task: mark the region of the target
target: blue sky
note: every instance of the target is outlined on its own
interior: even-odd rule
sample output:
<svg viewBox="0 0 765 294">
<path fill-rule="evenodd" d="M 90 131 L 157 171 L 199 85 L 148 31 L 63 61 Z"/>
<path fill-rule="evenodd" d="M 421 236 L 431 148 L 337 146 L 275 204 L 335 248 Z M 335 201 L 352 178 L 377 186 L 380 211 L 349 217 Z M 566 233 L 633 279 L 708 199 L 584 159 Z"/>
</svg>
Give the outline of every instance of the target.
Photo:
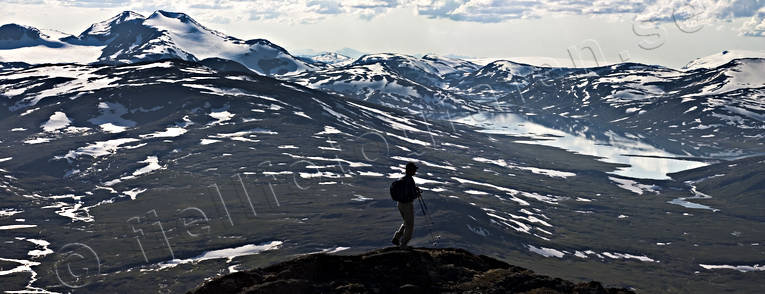
<svg viewBox="0 0 765 294">
<path fill-rule="evenodd" d="M 630 61 L 679 67 L 693 59 L 726 50 L 765 50 L 765 0 L 729 1 L 697 0 L 664 0 L 638 1 L 626 0 L 566 1 L 546 0 L 503 1 L 481 0 L 361 0 L 341 1 L 319 0 L 278 0 L 256 1 L 225 0 L 183 1 L 155 0 L 34 0 L 30 1 L 0 0 L 0 23 L 16 23 L 42 28 L 56 29 L 77 35 L 92 23 L 104 20 L 124 10 L 132 10 L 147 16 L 157 9 L 185 12 L 208 27 L 243 39 L 265 38 L 294 52 L 335 50 L 348 47 L 367 52 L 393 52 L 411 54 L 429 53 L 487 58 L 532 57 L 552 65 L 578 66 Z"/>
</svg>

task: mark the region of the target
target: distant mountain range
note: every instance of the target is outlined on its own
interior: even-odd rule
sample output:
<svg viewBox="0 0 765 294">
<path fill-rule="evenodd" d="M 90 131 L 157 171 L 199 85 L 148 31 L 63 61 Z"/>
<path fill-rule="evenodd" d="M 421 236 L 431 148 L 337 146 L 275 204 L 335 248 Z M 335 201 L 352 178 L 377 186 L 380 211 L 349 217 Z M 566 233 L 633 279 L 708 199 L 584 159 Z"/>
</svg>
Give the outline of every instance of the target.
<svg viewBox="0 0 765 294">
<path fill-rule="evenodd" d="M 592 68 L 561 68 L 541 67 L 501 60 L 490 63 L 482 67 L 464 60 L 426 55 L 421 58 L 397 54 L 366 55 L 351 64 L 304 72 L 284 77 L 305 86 L 426 115 L 438 115 L 480 111 L 531 113 L 530 119 L 568 132 L 606 139 L 612 131 L 628 137 L 638 138 L 677 154 L 692 156 L 734 156 L 762 150 L 765 121 L 765 58 L 736 58 L 742 54 L 726 53 L 696 60 L 685 70 L 676 70 L 659 66 L 628 63 Z"/>
<path fill-rule="evenodd" d="M 20 69 L 30 64 L 60 63 L 126 64 L 171 59 L 196 62 L 211 58 L 234 61 L 255 73 L 272 76 L 326 92 L 405 110 L 409 113 L 441 117 L 461 113 L 484 111 L 514 111 L 533 114 L 532 119 L 544 124 L 600 138 L 611 132 L 642 139 L 673 152 L 690 156 L 713 156 L 745 154 L 752 150 L 761 150 L 765 123 L 765 77 L 765 52 L 729 51 L 694 60 L 680 70 L 651 65 L 627 63 L 591 68 L 559 68 L 537 66 L 499 59 L 482 66 L 467 60 L 433 55 L 415 56 L 394 53 L 366 54 L 347 48 L 340 51 L 294 56 L 283 48 L 263 39 L 243 40 L 209 29 L 185 14 L 158 10 L 148 17 L 128 11 L 92 26 L 77 36 L 13 24 L 0 26 L 0 69 Z"/>
<path fill-rule="evenodd" d="M 310 55 L 304 55 L 299 57 L 308 58 L 311 62 L 315 62 L 327 64 L 332 65 L 342 65 L 347 64 L 353 61 L 351 57 L 335 52 L 322 52 L 322 53 Z"/>
</svg>

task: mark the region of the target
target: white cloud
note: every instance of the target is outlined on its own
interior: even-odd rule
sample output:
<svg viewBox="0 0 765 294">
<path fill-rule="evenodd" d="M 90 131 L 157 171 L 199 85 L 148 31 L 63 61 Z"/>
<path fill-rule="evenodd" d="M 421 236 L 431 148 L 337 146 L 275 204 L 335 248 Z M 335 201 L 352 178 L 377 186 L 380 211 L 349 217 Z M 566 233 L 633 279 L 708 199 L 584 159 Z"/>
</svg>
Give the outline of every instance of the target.
<svg viewBox="0 0 765 294">
<path fill-rule="evenodd" d="M 418 1 L 415 5 L 416 9 L 419 14 L 432 18 L 446 18 L 459 21 L 484 22 L 499 22 L 512 19 L 535 17 L 541 3 L 536 1 L 521 1 L 515 2 L 507 1 L 485 0 L 427 0 L 423 1 Z"/>
<path fill-rule="evenodd" d="M 718 22 L 726 22 L 739 18 L 751 18 L 740 30 L 740 35 L 753 36 L 762 36 L 763 15 L 760 11 L 765 5 L 765 0 L 597 0 L 593 1 L 581 0 L 259 0 L 255 1 L 235 0 L 193 0 L 185 1 L 161 0 L 45 0 L 45 6 L 96 8 L 130 9 L 148 13 L 158 9 L 186 12 L 204 22 L 223 24 L 248 20 L 262 22 L 290 24 L 310 24 L 319 22 L 338 15 L 356 16 L 362 19 L 369 19 L 386 14 L 396 8 L 411 8 L 420 16 L 436 19 L 445 19 L 464 22 L 485 23 L 498 23 L 514 19 L 523 19 L 562 15 L 601 15 L 631 19 L 642 22 L 675 22 L 683 31 L 692 32 L 698 27 Z M 14 5 L 17 0 L 6 0 L 5 5 Z"/>
<path fill-rule="evenodd" d="M 732 18 L 752 16 L 755 11 L 765 5 L 765 1 L 761 0 L 651 0 L 647 1 L 625 0 L 605 0 L 589 1 L 567 0 L 536 0 L 514 1 L 488 0 L 421 0 L 415 2 L 416 10 L 422 15 L 434 18 L 447 18 L 455 20 L 481 22 L 496 22 L 511 19 L 537 17 L 558 14 L 592 15 L 615 14 L 636 14 L 639 21 L 666 21 L 685 20 L 699 17 L 709 21 L 716 20 L 728 20 Z"/>
<path fill-rule="evenodd" d="M 739 31 L 739 35 L 744 36 L 765 37 L 765 8 L 762 8 L 746 22 L 742 26 Z"/>
<path fill-rule="evenodd" d="M 171 7 L 176 10 L 193 12 L 213 9 L 221 11 L 215 13 L 219 16 L 223 15 L 228 16 L 235 14 L 244 14 L 244 18 L 251 20 L 293 24 L 298 23 L 314 23 L 335 15 L 356 15 L 362 18 L 367 19 L 387 13 L 391 9 L 404 5 L 398 0 L 348 0 L 344 1 L 336 0 L 266 0 L 250 1 L 228 0 L 218 0 L 211 3 L 207 1 L 194 0 L 189 2 L 175 2 L 167 3 L 166 7 Z M 133 2 L 145 2 L 149 3 L 153 1 L 135 0 Z M 161 8 L 166 10 L 169 8 Z"/>
<path fill-rule="evenodd" d="M 682 20 L 692 18 L 697 18 L 708 21 L 721 20 L 728 20 L 739 17 L 749 17 L 755 14 L 757 10 L 765 5 L 765 1 L 759 0 L 658 0 L 647 6 L 638 16 L 639 20 L 654 20 L 665 21 Z"/>
<path fill-rule="evenodd" d="M 692 31 L 702 26 L 719 22 L 727 22 L 736 18 L 751 17 L 739 30 L 741 35 L 750 36 L 765 36 L 763 33 L 763 9 L 765 9 L 765 0 L 658 0 L 636 16 L 636 20 L 643 21 L 673 21 L 683 31 L 685 26 Z"/>
<path fill-rule="evenodd" d="M 418 13 L 433 18 L 447 18 L 461 21 L 484 22 L 499 22 L 511 19 L 530 18 L 536 18 L 548 15 L 564 14 L 587 15 L 633 13 L 644 10 L 645 1 L 623 0 L 605 0 L 589 1 L 567 0 L 537 0 L 515 1 L 481 0 L 422 0 L 415 3 Z"/>
<path fill-rule="evenodd" d="M 589 1 L 567 0 L 537 0 L 515 1 L 481 0 L 419 0 L 413 3 L 418 14 L 432 18 L 442 18 L 463 21 L 487 23 L 501 22 L 512 19 L 537 18 L 545 16 L 566 14 L 571 15 L 625 15 L 634 17 L 637 22 L 673 22 L 682 30 L 689 33 L 696 31 L 704 25 L 730 21 L 736 18 L 752 17 L 740 30 L 740 35 L 753 36 L 765 36 L 765 17 L 762 12 L 765 7 L 765 0 L 651 0 L 647 1 L 625 0 L 605 0 Z"/>
</svg>

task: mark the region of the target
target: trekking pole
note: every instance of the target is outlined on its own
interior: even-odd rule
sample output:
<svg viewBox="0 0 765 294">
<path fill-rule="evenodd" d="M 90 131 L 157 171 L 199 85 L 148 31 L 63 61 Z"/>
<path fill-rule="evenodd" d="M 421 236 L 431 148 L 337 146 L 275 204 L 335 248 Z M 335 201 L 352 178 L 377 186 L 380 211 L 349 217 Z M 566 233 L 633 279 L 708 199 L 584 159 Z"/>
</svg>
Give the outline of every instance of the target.
<svg viewBox="0 0 765 294">
<path fill-rule="evenodd" d="M 428 226 L 432 244 L 435 247 L 437 244 L 437 239 L 434 234 L 432 229 L 434 226 L 432 220 L 428 214 L 427 212 L 428 210 L 423 198 L 422 197 L 422 193 L 420 189 L 417 189 L 418 197 L 417 196 L 418 201 L 420 204 L 421 210 L 426 221 L 426 226 Z"/>
<path fill-rule="evenodd" d="M 420 197 L 418 197 L 420 203 L 421 209 L 425 218 L 428 223 L 428 226 L 432 244 L 434 247 L 437 246 L 440 237 L 439 235 L 434 233 L 433 230 L 434 224 L 431 217 L 430 216 L 427 212 L 428 210 L 424 200 L 420 194 Z"/>
<path fill-rule="evenodd" d="M 431 236 L 433 246 L 435 247 L 438 245 L 438 241 L 440 237 L 438 234 L 433 231 L 434 225 L 431 215 L 428 213 L 428 209 L 426 204 L 425 203 L 424 199 L 421 199 L 423 207 L 425 208 L 426 214 L 425 216 L 427 221 L 429 222 L 429 225 Z"/>
<path fill-rule="evenodd" d="M 434 246 L 434 247 L 437 246 L 440 239 L 440 235 L 436 232 L 435 233 L 431 228 L 431 233 L 435 236 L 433 236 L 434 242 L 433 240 Z M 430 214 L 427 215 L 427 219 L 429 222 L 432 229 L 434 227 L 434 223 Z M 427 206 L 425 206 L 426 210 L 427 211 L 428 211 Z M 423 204 L 425 204 L 424 199 L 423 200 Z"/>
</svg>

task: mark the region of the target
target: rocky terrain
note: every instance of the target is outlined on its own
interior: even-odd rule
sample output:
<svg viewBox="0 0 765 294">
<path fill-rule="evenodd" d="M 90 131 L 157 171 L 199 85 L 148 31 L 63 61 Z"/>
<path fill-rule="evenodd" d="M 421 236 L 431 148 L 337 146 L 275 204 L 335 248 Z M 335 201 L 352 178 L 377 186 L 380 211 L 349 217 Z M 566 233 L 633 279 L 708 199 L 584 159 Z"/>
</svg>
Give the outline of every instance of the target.
<svg viewBox="0 0 765 294">
<path fill-rule="evenodd" d="M 572 293 L 602 294 L 635 293 L 627 289 L 605 288 L 598 282 L 578 283 L 536 274 L 530 270 L 512 265 L 483 255 L 474 255 L 462 249 L 443 248 L 439 249 L 417 248 L 406 250 L 391 247 L 356 255 L 336 255 L 321 253 L 303 256 L 281 263 L 263 268 L 240 272 L 219 277 L 205 283 L 189 293 L 194 294 L 235 293 L 447 293 Z"/>
</svg>

